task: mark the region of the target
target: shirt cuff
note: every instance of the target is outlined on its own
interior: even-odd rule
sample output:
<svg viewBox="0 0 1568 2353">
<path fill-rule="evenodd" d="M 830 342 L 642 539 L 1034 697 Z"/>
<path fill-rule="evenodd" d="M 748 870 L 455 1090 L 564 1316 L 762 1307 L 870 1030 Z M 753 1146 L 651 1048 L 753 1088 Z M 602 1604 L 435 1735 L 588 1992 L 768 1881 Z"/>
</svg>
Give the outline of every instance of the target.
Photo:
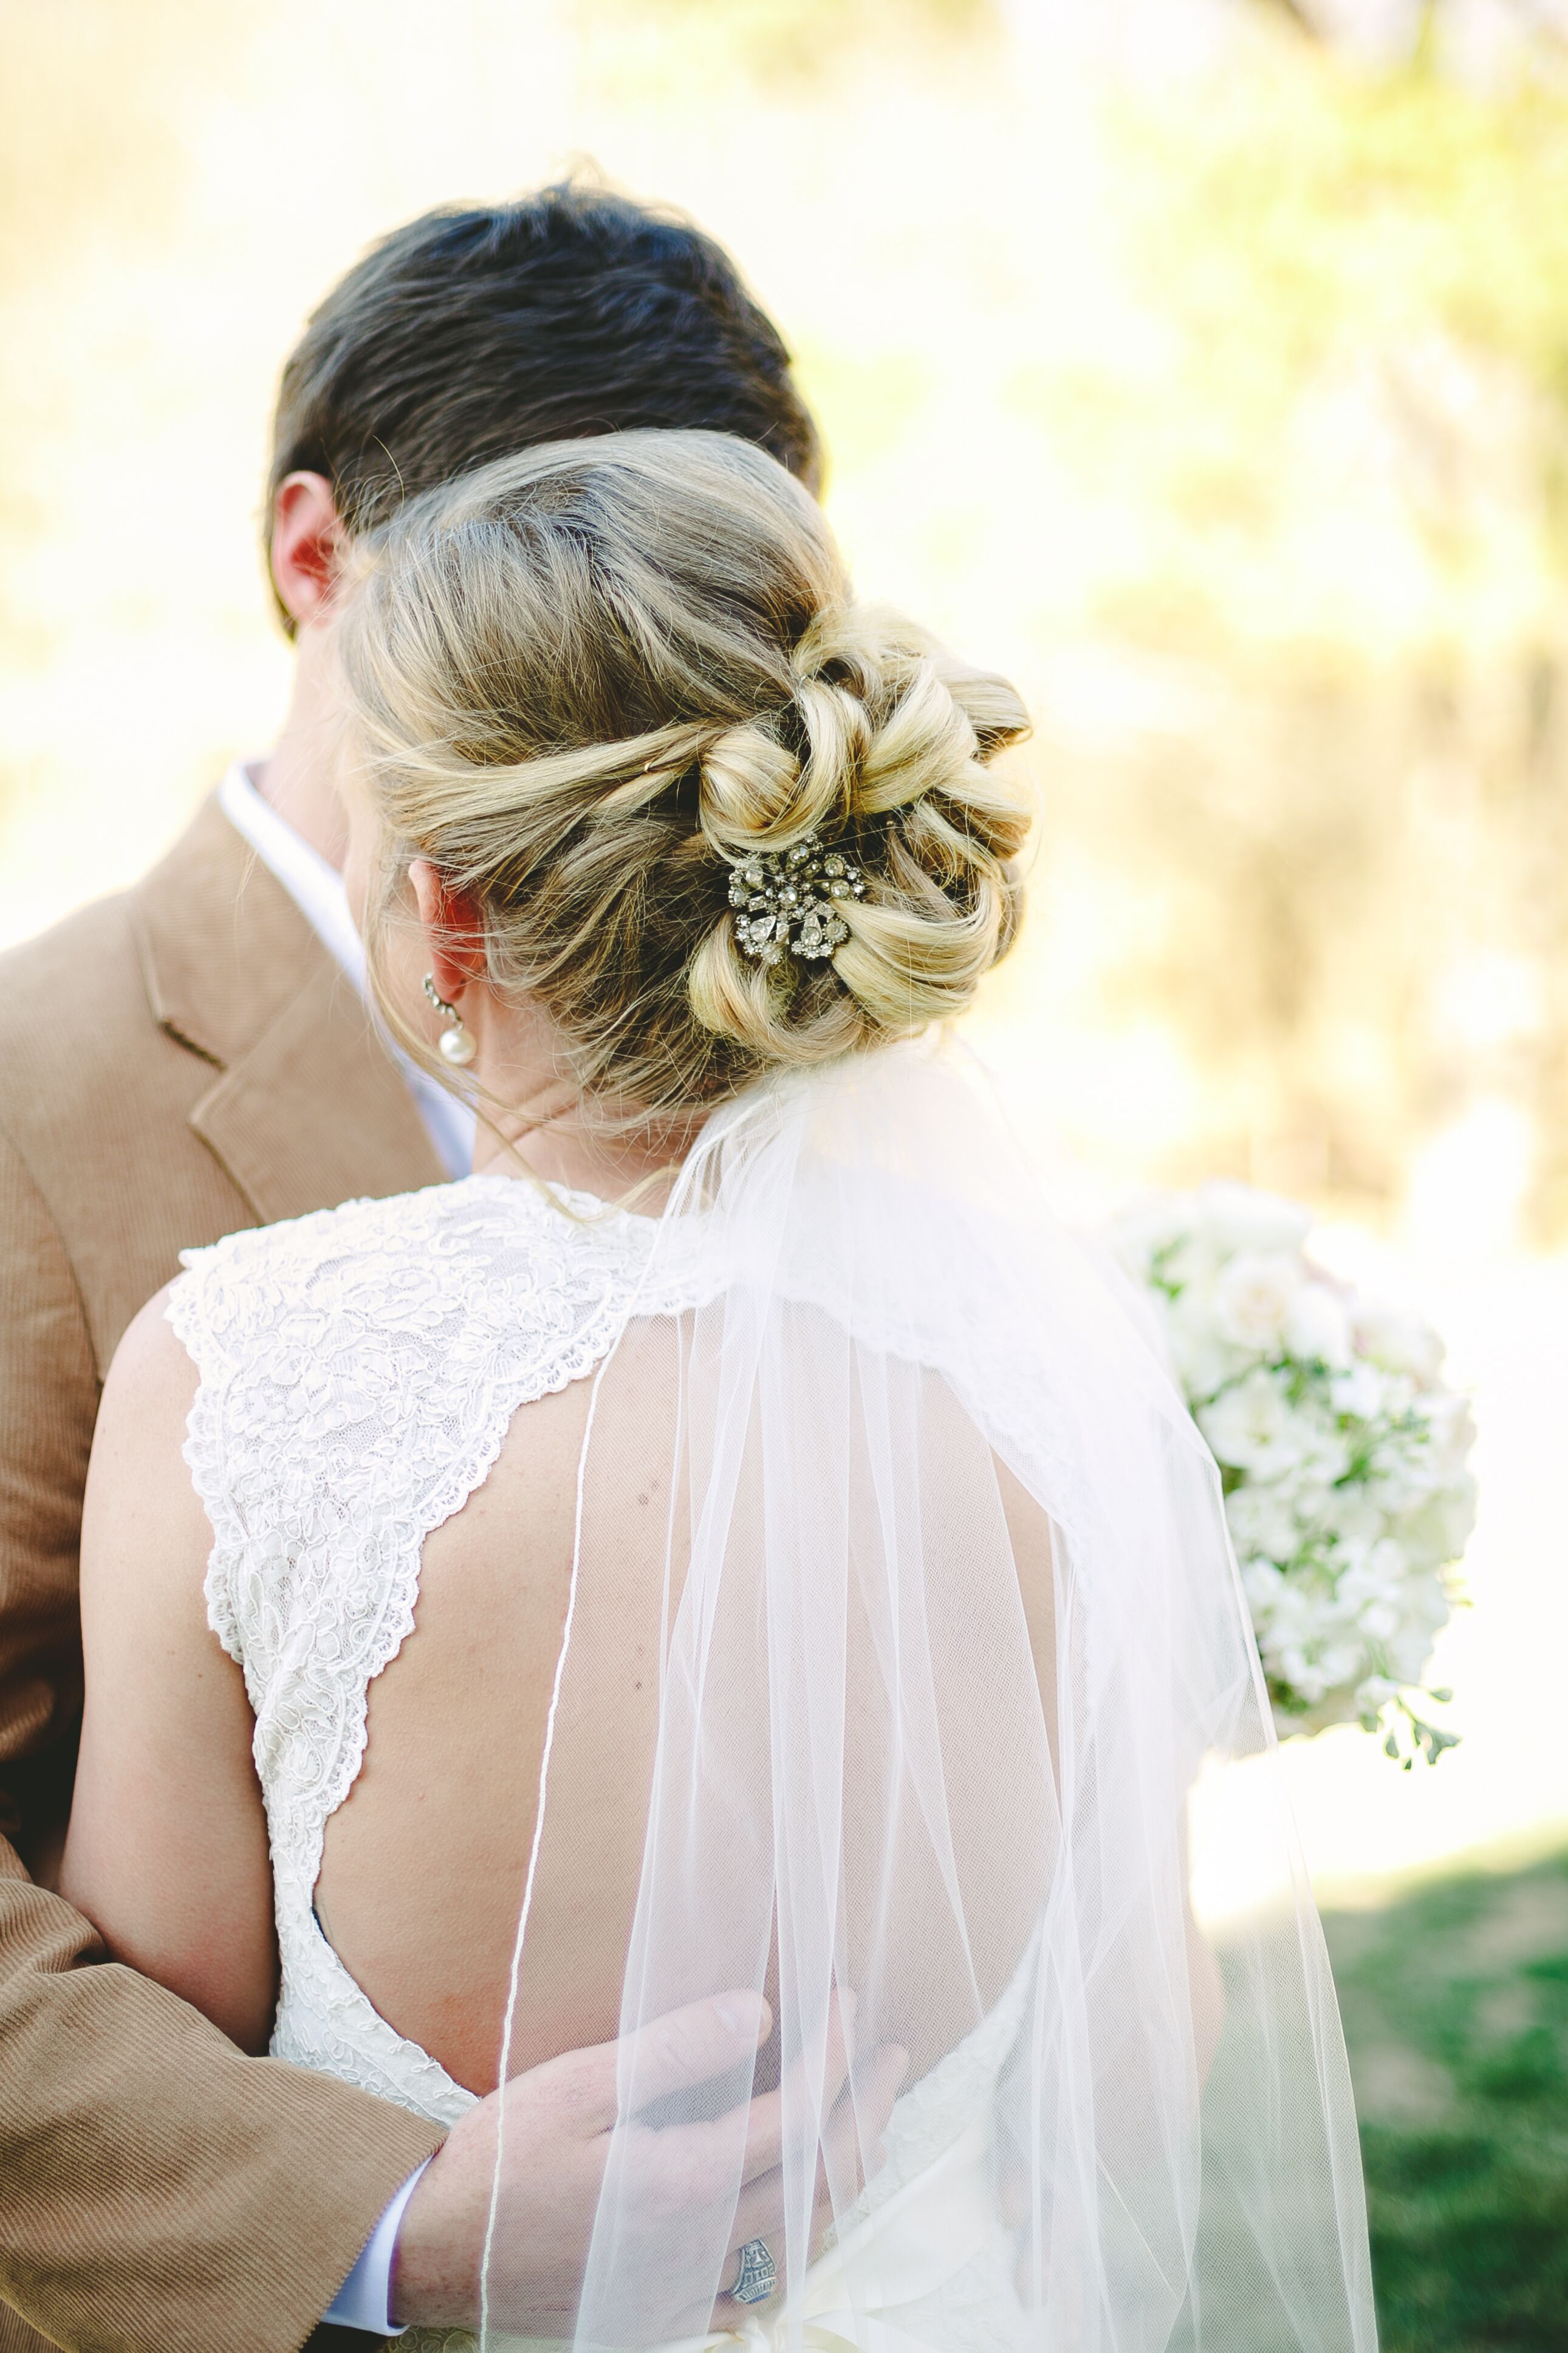
<svg viewBox="0 0 1568 2353">
<path fill-rule="evenodd" d="M 403 2212 L 431 2159 L 427 2159 L 402 2185 L 384 2210 L 371 2236 L 323 2318 L 328 2323 L 365 2331 L 383 2337 L 401 2336 L 405 2331 L 391 2317 L 392 2265 Z"/>
</svg>

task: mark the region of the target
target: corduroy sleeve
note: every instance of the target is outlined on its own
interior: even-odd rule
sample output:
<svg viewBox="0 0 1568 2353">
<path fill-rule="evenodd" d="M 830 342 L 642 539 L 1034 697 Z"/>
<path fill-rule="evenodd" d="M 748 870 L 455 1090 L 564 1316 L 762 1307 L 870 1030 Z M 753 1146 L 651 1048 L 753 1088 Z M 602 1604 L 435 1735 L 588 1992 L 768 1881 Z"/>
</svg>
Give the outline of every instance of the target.
<svg viewBox="0 0 1568 2353">
<path fill-rule="evenodd" d="M 0 2348 L 14 2353 L 40 2338 L 84 2353 L 297 2353 L 331 2300 L 390 2197 L 442 2136 L 420 2119 L 330 2078 L 243 2054 L 197 2012 L 132 1970 L 105 1962 L 89 1921 L 29 1877 L 13 1847 L 0 1838 Z M 98 1380 L 68 1255 L 19 1155 L 0 1136 L 0 1753 L 12 1790 L 26 1785 L 29 1758 L 68 1751 L 80 1686 L 76 1550 Z"/>
</svg>

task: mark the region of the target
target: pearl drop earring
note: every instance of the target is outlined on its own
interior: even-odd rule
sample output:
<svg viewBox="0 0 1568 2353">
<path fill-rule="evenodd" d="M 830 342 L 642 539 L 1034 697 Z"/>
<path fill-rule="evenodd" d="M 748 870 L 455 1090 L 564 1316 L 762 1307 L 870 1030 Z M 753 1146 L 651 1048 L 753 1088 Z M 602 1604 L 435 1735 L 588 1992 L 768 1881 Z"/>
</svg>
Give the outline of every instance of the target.
<svg viewBox="0 0 1568 2353">
<path fill-rule="evenodd" d="M 424 990 L 432 1006 L 451 1023 L 451 1027 L 442 1033 L 438 1042 L 440 1054 L 449 1065 L 461 1068 L 472 1062 L 477 1050 L 475 1040 L 465 1026 L 456 1007 L 439 997 L 433 973 L 427 973 L 424 979 Z"/>
</svg>

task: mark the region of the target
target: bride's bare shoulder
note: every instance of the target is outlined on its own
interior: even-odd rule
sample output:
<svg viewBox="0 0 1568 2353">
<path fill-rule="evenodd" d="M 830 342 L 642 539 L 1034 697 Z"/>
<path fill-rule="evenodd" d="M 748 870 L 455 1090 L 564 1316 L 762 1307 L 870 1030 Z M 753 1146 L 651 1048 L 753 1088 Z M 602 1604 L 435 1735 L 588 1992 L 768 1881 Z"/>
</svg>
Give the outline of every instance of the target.
<svg viewBox="0 0 1568 2353">
<path fill-rule="evenodd" d="M 213 1535 L 182 1454 L 198 1371 L 167 1320 L 167 1290 L 152 1299 L 129 1326 L 110 1368 L 91 1455 L 82 1526 L 81 1588 L 86 1694 L 80 1755 L 61 1886 L 98 1926 L 109 1951 L 183 1994 L 247 2049 L 264 2048 L 273 1994 L 275 1963 L 265 1826 L 249 1758 L 250 1718 L 238 1668 L 222 1654 L 208 1625 L 202 1586 Z"/>
<path fill-rule="evenodd" d="M 174 1285 L 171 1282 L 153 1296 L 132 1319 L 123 1334 L 109 1367 L 94 1436 L 93 1458 L 96 1464 L 129 1443 L 136 1444 L 164 1430 L 177 1430 L 182 1437 L 199 1376 L 192 1358 L 169 1321 L 168 1306 Z M 173 1451 L 178 1464 L 179 1446 Z"/>
</svg>

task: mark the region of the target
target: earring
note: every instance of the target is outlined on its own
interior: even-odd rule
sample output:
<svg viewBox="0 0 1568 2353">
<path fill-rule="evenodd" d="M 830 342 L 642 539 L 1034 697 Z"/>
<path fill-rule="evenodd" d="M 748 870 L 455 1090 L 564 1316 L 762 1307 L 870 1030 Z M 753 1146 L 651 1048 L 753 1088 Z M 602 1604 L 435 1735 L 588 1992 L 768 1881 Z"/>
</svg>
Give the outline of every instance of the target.
<svg viewBox="0 0 1568 2353">
<path fill-rule="evenodd" d="M 475 1040 L 465 1026 L 456 1007 L 440 997 L 436 986 L 434 973 L 426 973 L 423 985 L 426 995 L 436 1010 L 448 1019 L 451 1025 L 439 1038 L 439 1050 L 444 1060 L 455 1067 L 465 1067 L 473 1060 L 477 1050 Z"/>
</svg>

